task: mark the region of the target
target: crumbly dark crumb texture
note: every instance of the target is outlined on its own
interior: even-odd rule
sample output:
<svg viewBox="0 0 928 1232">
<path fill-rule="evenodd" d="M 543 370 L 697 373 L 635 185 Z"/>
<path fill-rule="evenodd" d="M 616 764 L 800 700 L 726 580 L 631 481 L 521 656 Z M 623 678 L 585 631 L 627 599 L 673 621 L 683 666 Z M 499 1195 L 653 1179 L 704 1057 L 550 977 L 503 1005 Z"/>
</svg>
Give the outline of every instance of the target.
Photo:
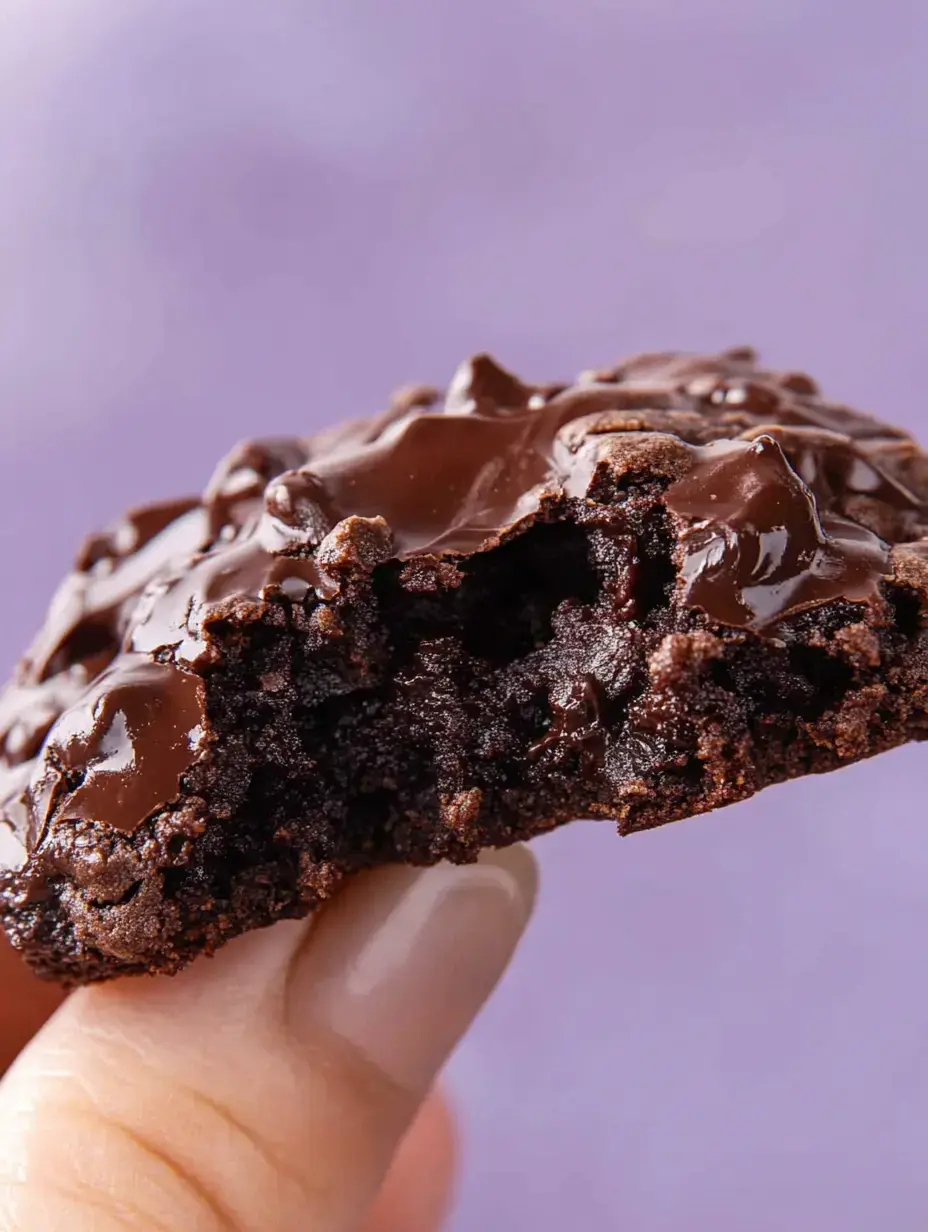
<svg viewBox="0 0 928 1232">
<path fill-rule="evenodd" d="M 305 442 L 261 442 L 238 449 L 219 469 L 203 499 L 139 511 L 89 544 L 0 707 L 6 825 L 0 824 L 0 915 L 11 939 L 38 973 L 72 984 L 149 971 L 173 972 L 242 931 L 312 911 L 350 872 L 388 862 L 472 861 L 482 848 L 529 838 L 578 817 L 615 818 L 623 835 L 720 807 L 790 777 L 830 770 L 928 732 L 928 459 L 904 433 L 824 400 L 808 377 L 761 370 L 748 350 L 711 357 L 646 355 L 568 386 L 526 386 L 482 356 L 462 367 L 442 404 L 434 390 L 406 390 L 383 419 Z"/>
</svg>

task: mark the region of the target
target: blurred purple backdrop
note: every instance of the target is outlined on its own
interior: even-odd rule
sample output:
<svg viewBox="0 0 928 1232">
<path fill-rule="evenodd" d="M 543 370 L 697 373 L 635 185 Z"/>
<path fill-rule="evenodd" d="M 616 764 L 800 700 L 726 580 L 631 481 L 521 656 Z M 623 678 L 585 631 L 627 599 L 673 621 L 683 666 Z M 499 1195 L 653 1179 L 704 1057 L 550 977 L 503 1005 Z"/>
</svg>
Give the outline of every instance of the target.
<svg viewBox="0 0 928 1232">
<path fill-rule="evenodd" d="M 243 434 L 305 428 L 381 406 L 390 388 L 408 379 L 444 380 L 464 353 L 486 348 L 533 379 L 557 378 L 638 348 L 759 343 L 773 363 L 812 368 L 831 391 L 928 433 L 925 401 L 927 10 L 916 0 L 879 6 L 840 0 L 286 0 L 87 0 L 66 4 L 3 0 L 0 36 L 0 506 L 8 588 L 2 627 L 9 660 L 28 637 L 81 532 L 136 500 L 202 486 L 218 454 Z M 539 918 L 512 973 L 451 1069 L 466 1128 L 467 1162 L 453 1230 L 696 1232 L 849 1232 L 924 1228 L 928 1209 L 923 1142 L 928 1109 L 928 832 L 924 816 L 926 753 L 912 747 L 824 780 L 792 784 L 730 811 L 620 843 L 607 827 L 577 826 L 539 844 L 547 880 Z"/>
</svg>

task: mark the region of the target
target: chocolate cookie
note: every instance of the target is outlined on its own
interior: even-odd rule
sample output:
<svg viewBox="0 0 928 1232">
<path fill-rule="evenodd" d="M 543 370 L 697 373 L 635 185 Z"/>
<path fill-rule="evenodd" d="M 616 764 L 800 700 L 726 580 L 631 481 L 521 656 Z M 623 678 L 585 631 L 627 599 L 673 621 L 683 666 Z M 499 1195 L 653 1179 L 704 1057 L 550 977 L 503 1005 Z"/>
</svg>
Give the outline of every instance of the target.
<svg viewBox="0 0 928 1232">
<path fill-rule="evenodd" d="M 746 348 L 710 358 L 648 354 L 564 386 L 528 386 L 482 355 L 462 365 L 444 398 L 432 389 L 405 390 L 383 416 L 309 439 L 256 441 L 236 449 L 219 467 L 201 498 L 141 508 L 86 544 L 0 704 L 0 915 L 12 940 L 38 972 L 72 983 L 143 971 L 174 971 L 243 930 L 312 911 L 352 871 L 392 861 L 473 860 L 481 848 L 527 838 L 580 816 L 614 818 L 624 834 L 725 805 L 786 778 L 830 769 L 928 733 L 928 459 L 905 433 L 823 399 L 808 376 L 763 371 Z"/>
</svg>

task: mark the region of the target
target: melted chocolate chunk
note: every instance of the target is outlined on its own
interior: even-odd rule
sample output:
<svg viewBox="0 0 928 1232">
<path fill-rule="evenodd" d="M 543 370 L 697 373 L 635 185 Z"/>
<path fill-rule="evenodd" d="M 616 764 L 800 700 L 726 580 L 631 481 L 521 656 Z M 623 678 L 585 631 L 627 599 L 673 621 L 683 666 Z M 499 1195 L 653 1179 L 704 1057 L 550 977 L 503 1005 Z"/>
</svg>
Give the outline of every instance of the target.
<svg viewBox="0 0 928 1232">
<path fill-rule="evenodd" d="M 332 507 L 325 485 L 310 472 L 295 470 L 283 473 L 269 484 L 264 495 L 265 508 L 269 516 L 277 521 L 284 529 L 282 533 L 285 539 L 291 539 L 294 547 L 318 545 L 339 519 Z"/>
<path fill-rule="evenodd" d="M 78 981 L 134 969 L 172 969 L 251 924 L 310 909 L 350 870 L 393 859 L 473 858 L 480 846 L 529 835 L 578 813 L 617 817 L 626 831 L 727 802 L 764 784 L 920 734 L 928 690 L 905 639 L 920 638 L 928 586 L 928 460 L 905 433 L 825 399 L 808 376 L 762 369 L 749 347 L 713 357 L 656 352 L 584 374 L 574 385 L 528 385 L 482 354 L 460 366 L 443 400 L 431 387 L 407 387 L 381 415 L 305 439 L 267 439 L 238 445 L 217 468 L 202 497 L 144 506 L 86 542 L 0 704 L 0 917 L 37 966 Z M 873 734 L 861 717 L 877 696 Z M 786 730 L 783 707 L 805 724 Z"/>
<path fill-rule="evenodd" d="M 101 671 L 117 652 L 132 613 L 147 585 L 177 562 L 183 566 L 208 540 L 206 515 L 198 503 L 173 502 L 167 508 L 181 511 L 164 523 L 161 531 L 149 539 L 140 539 L 136 550 L 123 553 L 111 550 L 102 555 L 93 554 L 92 563 L 67 577 L 52 601 L 46 623 L 17 673 L 23 684 L 53 679 L 75 667 L 86 666 L 92 676 Z M 124 528 L 158 524 L 167 507 L 158 504 L 135 511 L 106 535 L 110 545 L 118 543 Z M 85 549 L 80 556 L 83 563 L 90 559 Z"/>
<path fill-rule="evenodd" d="M 573 684 L 566 700 L 560 701 L 551 698 L 552 719 L 549 728 L 544 737 L 529 749 L 529 755 L 533 756 L 550 749 L 568 748 L 580 752 L 584 763 L 601 760 L 604 754 L 605 731 L 602 722 L 602 689 L 595 677 L 587 674 Z"/>
<path fill-rule="evenodd" d="M 181 778 L 196 758 L 205 735 L 204 689 L 202 680 L 169 664 L 127 656 L 116 671 L 104 672 L 80 701 L 61 716 L 46 746 L 45 771 L 30 783 L 26 797 L 32 821 L 26 844 L 32 849 L 42 838 L 52 813 L 57 821 L 91 819 L 130 834 L 153 812 L 174 800 L 180 790 Z"/>
<path fill-rule="evenodd" d="M 806 608 L 840 599 L 863 601 L 876 597 L 879 581 L 891 572 L 889 550 L 873 533 L 828 509 L 832 478 L 842 470 L 841 463 L 832 468 L 820 458 L 805 469 L 824 496 L 821 503 L 792 466 L 777 441 L 767 433 L 748 441 L 720 441 L 700 448 L 694 467 L 667 491 L 667 507 L 693 523 L 680 538 L 684 556 L 682 575 L 686 602 L 700 607 L 713 619 L 732 626 L 764 628 Z M 861 462 L 861 469 L 877 479 L 877 473 Z M 814 456 L 811 450 L 800 455 L 807 461 Z"/>
<path fill-rule="evenodd" d="M 235 448 L 220 462 L 203 496 L 203 504 L 207 515 L 211 539 L 217 539 L 227 528 L 231 530 L 239 529 L 258 505 L 269 481 L 282 472 L 302 465 L 307 461 L 308 451 L 303 442 L 286 438 L 246 441 Z"/>
</svg>

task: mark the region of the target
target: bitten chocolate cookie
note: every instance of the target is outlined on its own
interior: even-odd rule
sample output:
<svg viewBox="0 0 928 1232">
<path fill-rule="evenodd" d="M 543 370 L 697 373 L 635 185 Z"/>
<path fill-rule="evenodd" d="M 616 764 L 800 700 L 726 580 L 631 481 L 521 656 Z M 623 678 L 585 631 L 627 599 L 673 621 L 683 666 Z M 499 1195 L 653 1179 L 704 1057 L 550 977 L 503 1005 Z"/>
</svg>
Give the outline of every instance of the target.
<svg viewBox="0 0 928 1232">
<path fill-rule="evenodd" d="M 392 861 L 473 860 L 481 848 L 527 838 L 580 816 L 614 818 L 625 834 L 740 800 L 768 784 L 853 761 L 928 733 L 928 459 L 905 433 L 823 399 L 809 377 L 761 370 L 748 349 L 712 357 L 648 354 L 566 385 L 527 386 L 483 355 L 462 365 L 444 398 L 431 388 L 405 390 L 382 417 L 305 440 L 262 440 L 239 447 L 220 465 L 201 498 L 141 508 L 87 542 L 1 703 L 0 915 L 11 939 L 38 972 L 72 984 L 140 971 L 174 971 L 243 930 L 312 911 L 352 871 Z"/>
</svg>

